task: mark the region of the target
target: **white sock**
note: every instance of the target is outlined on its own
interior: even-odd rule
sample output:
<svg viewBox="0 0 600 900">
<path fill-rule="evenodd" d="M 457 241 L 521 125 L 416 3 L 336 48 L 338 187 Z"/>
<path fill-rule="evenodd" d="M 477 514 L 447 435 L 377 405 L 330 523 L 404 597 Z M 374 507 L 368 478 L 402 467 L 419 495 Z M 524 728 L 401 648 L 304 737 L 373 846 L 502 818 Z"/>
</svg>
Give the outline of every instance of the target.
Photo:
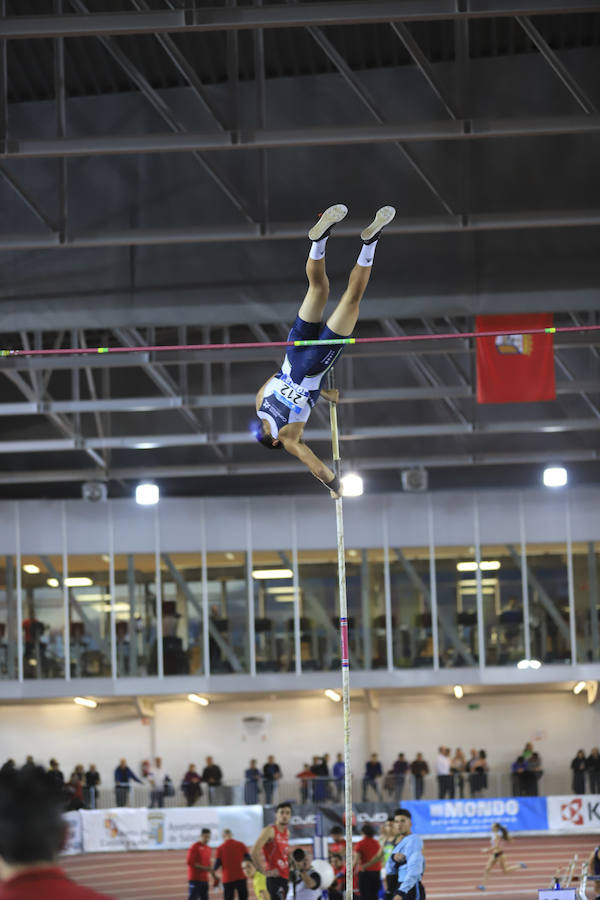
<svg viewBox="0 0 600 900">
<path fill-rule="evenodd" d="M 312 245 L 310 250 L 309 257 L 314 260 L 320 260 L 324 258 L 326 250 L 326 243 L 328 239 L 328 235 L 320 240 L 312 242 Z"/>
<path fill-rule="evenodd" d="M 378 241 L 376 240 L 369 244 L 363 244 L 357 260 L 357 265 L 364 267 L 368 267 L 372 266 L 375 251 Z"/>
</svg>

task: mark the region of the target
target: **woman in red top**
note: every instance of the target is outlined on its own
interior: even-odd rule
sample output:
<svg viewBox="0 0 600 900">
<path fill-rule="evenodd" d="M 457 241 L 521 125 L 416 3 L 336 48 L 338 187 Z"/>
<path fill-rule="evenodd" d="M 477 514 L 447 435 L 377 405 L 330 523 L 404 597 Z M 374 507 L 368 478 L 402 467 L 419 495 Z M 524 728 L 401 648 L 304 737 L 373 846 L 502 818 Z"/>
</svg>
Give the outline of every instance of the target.
<svg viewBox="0 0 600 900">
<path fill-rule="evenodd" d="M 365 837 L 355 846 L 353 860 L 355 866 L 360 865 L 358 880 L 359 892 L 361 900 L 377 900 L 381 882 L 381 860 L 383 851 L 379 843 L 375 838 L 375 829 L 367 823 L 362 826 L 361 832 Z"/>
<path fill-rule="evenodd" d="M 284 900 L 287 894 L 289 877 L 289 833 L 288 826 L 292 812 L 290 803 L 282 802 L 276 807 L 275 816 L 275 824 L 264 827 L 253 847 L 251 853 L 252 859 L 258 871 L 264 872 L 266 876 L 267 888 L 271 900 Z"/>
</svg>

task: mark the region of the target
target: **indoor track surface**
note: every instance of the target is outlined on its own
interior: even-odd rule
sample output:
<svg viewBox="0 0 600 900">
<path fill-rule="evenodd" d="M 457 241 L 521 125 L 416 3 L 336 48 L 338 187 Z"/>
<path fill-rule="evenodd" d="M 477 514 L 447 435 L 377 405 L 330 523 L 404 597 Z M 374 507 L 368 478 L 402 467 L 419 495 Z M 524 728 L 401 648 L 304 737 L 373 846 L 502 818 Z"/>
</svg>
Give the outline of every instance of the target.
<svg viewBox="0 0 600 900">
<path fill-rule="evenodd" d="M 564 837 L 517 837 L 510 843 L 506 854 L 508 863 L 525 862 L 529 868 L 504 875 L 494 869 L 489 877 L 487 890 L 483 893 L 477 889 L 487 857 L 481 850 L 489 846 L 489 841 L 481 839 L 431 840 L 424 842 L 427 866 L 424 881 L 428 900 L 459 900 L 470 897 L 486 897 L 490 900 L 498 900 L 510 897 L 537 900 L 537 888 L 550 888 L 551 876 L 557 868 L 563 870 L 575 853 L 581 863 L 599 842 L 595 835 Z M 120 900 L 185 900 L 187 893 L 185 851 L 145 852 L 93 854 L 63 858 L 62 865 L 73 880 Z M 210 900 L 222 900 L 222 888 L 210 890 Z M 588 897 L 595 896 L 590 888 Z"/>
</svg>

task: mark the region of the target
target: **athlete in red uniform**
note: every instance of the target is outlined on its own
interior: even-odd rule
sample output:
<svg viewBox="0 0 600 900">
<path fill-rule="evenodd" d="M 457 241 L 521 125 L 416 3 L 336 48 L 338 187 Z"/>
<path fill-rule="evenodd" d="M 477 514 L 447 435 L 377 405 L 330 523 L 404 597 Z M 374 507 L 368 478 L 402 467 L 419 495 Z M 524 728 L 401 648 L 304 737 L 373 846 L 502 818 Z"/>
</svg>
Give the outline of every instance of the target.
<svg viewBox="0 0 600 900">
<path fill-rule="evenodd" d="M 64 800 L 55 784 L 40 767 L 5 772 L 0 778 L 0 887 L 0 900 L 31 900 L 34 896 L 48 900 L 111 900 L 106 896 L 76 884 L 55 864 L 65 838 L 65 827 L 61 816 Z"/>
<path fill-rule="evenodd" d="M 285 900 L 287 893 L 289 877 L 289 833 L 288 826 L 292 811 L 290 803 L 282 802 L 276 807 L 274 824 L 265 827 L 252 848 L 251 855 L 257 869 L 266 875 L 268 892 L 271 900 Z"/>
<path fill-rule="evenodd" d="M 188 883 L 189 889 L 188 900 L 208 900 L 208 891 L 209 873 L 213 872 L 211 860 L 211 850 L 208 846 L 211 834 L 210 828 L 202 828 L 200 840 L 191 845 L 187 851 L 186 860 L 188 868 Z M 218 878 L 213 874 L 213 886 L 218 885 Z"/>
<path fill-rule="evenodd" d="M 214 870 L 222 869 L 222 878 L 224 893 L 224 900 L 233 900 L 236 890 L 238 895 L 238 900 L 247 900 L 248 896 L 246 877 L 242 867 L 242 861 L 248 857 L 248 850 L 245 844 L 234 839 L 230 829 L 224 829 L 222 833 L 224 841 L 217 849 Z"/>
</svg>

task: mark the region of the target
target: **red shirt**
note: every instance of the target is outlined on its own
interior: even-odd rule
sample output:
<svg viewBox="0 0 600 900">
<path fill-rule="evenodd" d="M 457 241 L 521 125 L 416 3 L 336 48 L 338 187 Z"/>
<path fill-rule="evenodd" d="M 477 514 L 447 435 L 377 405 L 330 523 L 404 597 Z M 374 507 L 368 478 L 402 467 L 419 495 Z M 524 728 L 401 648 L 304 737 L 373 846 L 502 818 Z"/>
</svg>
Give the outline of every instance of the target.
<svg viewBox="0 0 600 900">
<path fill-rule="evenodd" d="M 207 882 L 209 879 L 209 871 L 195 868 L 195 865 L 199 865 L 211 867 L 211 850 L 209 846 L 199 841 L 193 844 L 187 851 L 186 862 L 188 866 L 188 881 L 196 881 Z"/>
<path fill-rule="evenodd" d="M 222 868 L 222 879 L 223 883 L 235 881 L 245 880 L 245 875 L 241 866 L 242 861 L 248 853 L 248 849 L 245 844 L 234 839 L 228 839 L 217 849 L 216 856 L 217 861 L 220 861 Z"/>
<path fill-rule="evenodd" d="M 35 897 L 39 897 L 45 900 L 113 900 L 108 896 L 77 884 L 70 880 L 59 867 L 48 866 L 48 868 L 33 869 L 17 875 L 0 884 L 0 900 L 30 900 Z"/>
<path fill-rule="evenodd" d="M 289 862 L 288 858 L 289 848 L 289 833 L 287 828 L 280 830 L 273 824 L 274 837 L 265 843 L 263 850 L 267 871 L 272 871 L 277 870 L 278 876 L 289 880 Z"/>
<path fill-rule="evenodd" d="M 375 838 L 365 837 L 355 846 L 354 850 L 358 854 L 360 863 L 364 871 L 381 871 L 381 860 L 380 860 L 364 869 L 364 863 L 369 861 L 378 854 L 381 848 L 379 843 Z"/>
<path fill-rule="evenodd" d="M 342 839 L 338 841 L 334 841 L 329 847 L 329 853 L 333 853 L 340 854 L 345 858 L 346 843 L 345 839 Z"/>
</svg>

